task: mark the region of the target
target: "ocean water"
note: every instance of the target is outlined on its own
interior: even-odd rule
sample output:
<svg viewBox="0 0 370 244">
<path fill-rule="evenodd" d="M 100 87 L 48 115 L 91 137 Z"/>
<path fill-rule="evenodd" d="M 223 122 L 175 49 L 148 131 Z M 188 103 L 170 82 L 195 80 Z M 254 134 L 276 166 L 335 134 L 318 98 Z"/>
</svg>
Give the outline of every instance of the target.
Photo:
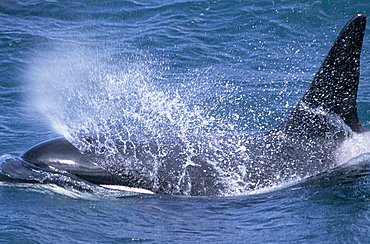
<svg viewBox="0 0 370 244">
<path fill-rule="evenodd" d="M 248 131 L 268 130 L 275 127 L 285 119 L 304 93 L 340 30 L 351 17 L 358 13 L 370 14 L 370 4 L 363 1 L 90 1 L 5 1 L 0 2 L 0 151 L 0 163 L 15 159 L 32 146 L 47 139 L 64 136 L 72 140 L 76 134 L 90 132 L 114 134 L 131 127 L 152 131 L 165 130 L 170 126 L 180 131 L 194 128 L 227 130 Z M 370 239 L 370 155 L 364 154 L 339 167 L 299 183 L 257 194 L 219 197 L 166 196 L 162 195 L 129 195 L 119 191 L 89 192 L 52 185 L 0 183 L 0 243 L 7 243 L 225 243 L 368 243 Z M 358 108 L 361 123 L 370 129 L 370 110 L 369 27 L 366 27 L 361 63 L 361 77 L 358 95 Z M 352 148 L 360 147 L 362 142 L 356 142 Z"/>
</svg>

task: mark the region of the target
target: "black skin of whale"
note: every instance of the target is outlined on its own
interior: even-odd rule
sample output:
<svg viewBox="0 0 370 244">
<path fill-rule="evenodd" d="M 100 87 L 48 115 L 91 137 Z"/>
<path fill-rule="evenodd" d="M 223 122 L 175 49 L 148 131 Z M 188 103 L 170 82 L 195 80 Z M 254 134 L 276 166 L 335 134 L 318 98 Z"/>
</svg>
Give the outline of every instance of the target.
<svg viewBox="0 0 370 244">
<path fill-rule="evenodd" d="M 265 187 L 269 187 L 292 180 L 306 178 L 329 169 L 335 166 L 335 153 L 338 147 L 355 133 L 368 131 L 361 126 L 357 113 L 356 103 L 360 72 L 360 56 L 366 23 L 366 16 L 359 14 L 351 19 L 341 31 L 305 94 L 288 118 L 276 128 L 270 131 L 252 134 L 219 134 L 205 133 L 201 135 L 187 134 L 185 138 L 170 133 L 159 140 L 150 136 L 119 141 L 115 147 L 121 153 L 111 156 L 104 155 L 104 148 L 94 148 L 95 143 L 103 138 L 93 136 L 82 139 L 86 146 L 85 150 L 79 150 L 64 138 L 47 141 L 35 146 L 22 155 L 21 159 L 28 164 L 49 172 L 61 172 L 94 184 L 121 185 L 142 188 L 161 194 L 212 195 L 234 194 L 245 191 L 252 191 Z M 20 179 L 37 182 L 28 171 L 9 166 L 2 169 L 4 175 L 13 180 Z"/>
</svg>

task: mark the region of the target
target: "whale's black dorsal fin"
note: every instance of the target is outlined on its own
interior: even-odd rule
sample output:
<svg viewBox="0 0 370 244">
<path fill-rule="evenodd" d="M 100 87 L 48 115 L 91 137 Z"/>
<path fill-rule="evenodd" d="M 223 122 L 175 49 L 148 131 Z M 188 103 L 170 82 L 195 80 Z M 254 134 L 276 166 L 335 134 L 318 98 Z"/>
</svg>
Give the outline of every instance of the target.
<svg viewBox="0 0 370 244">
<path fill-rule="evenodd" d="M 316 108 L 321 108 L 330 113 L 334 113 L 341 117 L 346 124 L 355 132 L 362 132 L 366 130 L 361 125 L 358 116 L 356 103 L 360 69 L 360 56 L 366 23 L 366 15 L 358 14 L 351 19 L 342 30 L 333 45 L 321 66 L 315 76 L 309 88 L 296 108 L 285 122 L 281 126 L 291 128 L 290 123 L 294 124 L 305 118 L 298 118 L 303 115 L 299 110 L 303 107 L 315 109 Z"/>
</svg>

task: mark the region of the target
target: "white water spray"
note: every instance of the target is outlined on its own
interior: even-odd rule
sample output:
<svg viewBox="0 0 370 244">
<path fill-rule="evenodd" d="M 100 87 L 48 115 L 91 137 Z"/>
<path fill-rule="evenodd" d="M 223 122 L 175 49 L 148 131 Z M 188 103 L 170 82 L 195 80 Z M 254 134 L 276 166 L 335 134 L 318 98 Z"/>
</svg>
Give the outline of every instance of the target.
<svg viewBox="0 0 370 244">
<path fill-rule="evenodd" d="M 357 162 L 356 157 L 357 157 L 363 154 L 370 153 L 370 131 L 362 133 L 354 133 L 353 137 L 343 142 L 341 146 L 337 149 L 336 154 L 336 161 L 338 165 L 342 165 L 347 163 L 350 161 Z"/>
<path fill-rule="evenodd" d="M 209 123 L 202 115 L 202 111 L 193 108 L 189 109 L 174 90 L 171 94 L 160 91 L 153 81 L 160 76 L 160 72 L 152 70 L 148 60 L 139 55 L 132 55 L 128 58 L 124 55 L 112 58 L 105 56 L 93 51 L 74 46 L 62 45 L 50 51 L 42 52 L 34 58 L 28 73 L 28 77 L 33 88 L 29 100 L 48 120 L 54 130 L 68 139 L 73 141 L 83 134 L 102 134 L 116 136 L 121 133 L 128 134 L 139 131 L 155 135 L 159 135 L 170 130 L 185 134 L 187 130 L 202 127 Z"/>
</svg>

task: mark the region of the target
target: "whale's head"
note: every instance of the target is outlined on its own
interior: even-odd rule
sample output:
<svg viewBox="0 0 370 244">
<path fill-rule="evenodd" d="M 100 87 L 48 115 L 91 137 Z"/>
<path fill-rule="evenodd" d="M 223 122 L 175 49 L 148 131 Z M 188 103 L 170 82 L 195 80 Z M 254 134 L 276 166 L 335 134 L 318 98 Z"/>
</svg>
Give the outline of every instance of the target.
<svg viewBox="0 0 370 244">
<path fill-rule="evenodd" d="M 112 175 L 97 164 L 95 159 L 92 155 L 81 153 L 80 151 L 64 138 L 58 138 L 41 143 L 33 147 L 23 154 L 21 158 L 27 162 L 32 164 L 38 167 L 55 171 L 66 172 L 93 183 L 105 184 L 106 183 L 112 183 L 114 180 Z"/>
</svg>

